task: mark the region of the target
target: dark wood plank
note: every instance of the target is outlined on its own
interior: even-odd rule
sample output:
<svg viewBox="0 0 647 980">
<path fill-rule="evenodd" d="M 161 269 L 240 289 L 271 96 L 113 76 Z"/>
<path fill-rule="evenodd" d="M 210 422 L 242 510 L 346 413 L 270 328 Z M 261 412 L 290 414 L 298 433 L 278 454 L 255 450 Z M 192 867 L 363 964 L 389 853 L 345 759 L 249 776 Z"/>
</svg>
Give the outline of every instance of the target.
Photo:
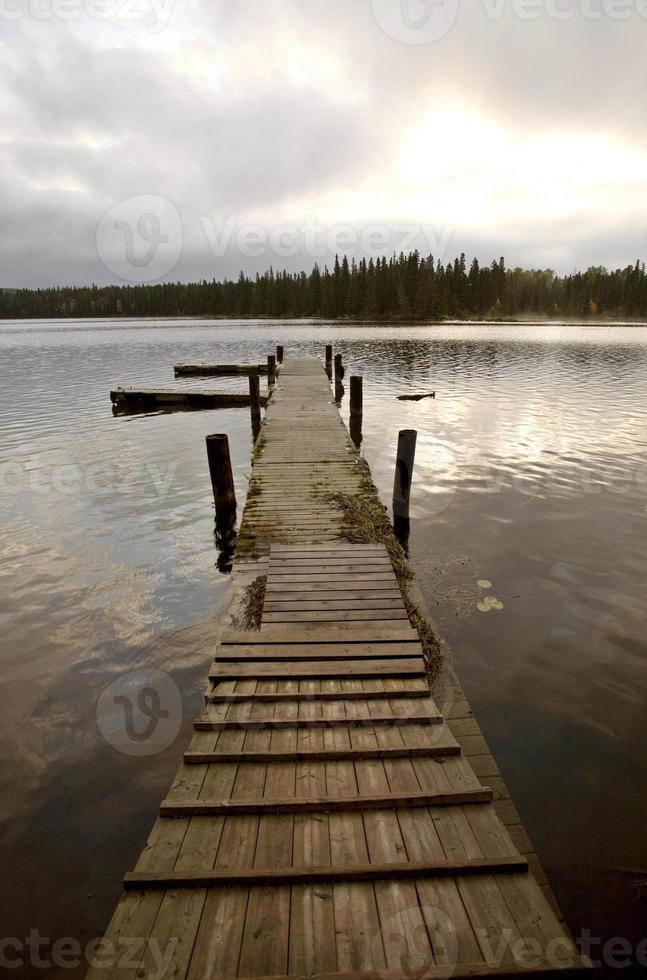
<svg viewBox="0 0 647 980">
<path fill-rule="evenodd" d="M 575 955 L 565 957 L 545 959 L 541 957 L 533 958 L 531 965 L 524 965 L 522 961 L 514 965 L 482 962 L 460 964 L 451 973 L 452 980 L 473 980 L 473 978 L 494 977 L 498 980 L 517 980 L 521 977 L 529 975 L 541 976 L 545 980 L 556 980 L 568 974 L 569 980 L 589 980 L 591 973 L 591 964 L 583 958 Z M 411 980 L 411 973 L 399 970 L 387 969 L 381 969 L 373 971 L 337 972 L 305 975 L 266 976 L 246 977 L 246 980 Z M 446 964 L 437 966 L 425 966 L 423 980 L 447 980 L 448 968 Z M 222 975 L 218 980 L 238 980 L 238 977 Z"/>
<path fill-rule="evenodd" d="M 373 700 L 380 700 L 400 697 L 415 698 L 429 698 L 431 691 L 425 681 L 425 686 L 421 688 L 394 687 L 388 690 L 364 689 L 360 691 L 346 692 L 342 695 L 337 692 L 321 691 L 309 693 L 233 693 L 227 694 L 207 693 L 206 698 L 207 702 L 213 704 L 234 704 L 250 702 L 267 703 L 286 701 L 303 702 L 328 702 L 365 700 L 369 698 Z"/>
<path fill-rule="evenodd" d="M 268 677 L 272 678 L 307 677 L 369 677 L 379 675 L 396 677 L 402 675 L 423 676 L 427 673 L 423 659 L 347 661 L 330 662 L 314 661 L 270 663 L 224 662 L 218 665 L 220 670 L 210 673 L 210 680 L 219 681 L 228 678 L 238 678 L 247 677 L 257 678 Z"/>
<path fill-rule="evenodd" d="M 378 608 L 347 610 L 292 611 L 268 611 L 263 613 L 263 623 L 267 625 L 286 624 L 367 622 L 380 623 L 408 622 L 409 618 L 404 606 L 400 608 Z"/>
<path fill-rule="evenodd" d="M 408 624 L 401 622 L 376 626 L 370 623 L 364 624 L 355 623 L 294 626 L 290 627 L 262 626 L 260 631 L 225 631 L 221 637 L 221 645 L 255 645 L 263 645 L 269 648 L 276 644 L 338 644 L 395 643 L 420 641 L 417 632 Z"/>
<path fill-rule="evenodd" d="M 210 391 L 202 391 L 194 389 L 185 389 L 153 390 L 116 388 L 110 392 L 111 401 L 118 406 L 129 404 L 147 406 L 178 405 L 189 405 L 206 408 L 250 407 L 250 395 L 225 392 L 218 393 Z M 262 397 L 260 402 L 263 407 L 266 403 L 266 399 Z"/>
<path fill-rule="evenodd" d="M 364 602 L 368 605 L 371 601 L 396 600 L 402 602 L 402 594 L 398 589 L 376 590 L 346 589 L 330 590 L 317 589 L 298 589 L 294 591 L 266 592 L 266 605 L 270 602 L 277 606 L 300 602 L 308 602 L 327 603 L 329 608 L 338 608 L 332 603 Z"/>
<path fill-rule="evenodd" d="M 401 595 L 401 591 L 393 578 L 387 577 L 369 580 L 353 576 L 342 579 L 335 577 L 323 583 L 319 582 L 311 583 L 306 582 L 296 583 L 278 583 L 273 579 L 269 579 L 267 584 L 266 595 L 278 595 L 286 593 L 290 594 L 298 592 L 304 592 L 310 595 L 314 594 L 347 593 L 353 590 L 364 592 L 369 591 L 373 593 L 395 593 L 396 597 Z"/>
<path fill-rule="evenodd" d="M 302 574 L 308 574 L 312 571 L 333 570 L 347 568 L 353 569 L 360 566 L 379 569 L 386 568 L 393 571 L 391 562 L 388 556 L 383 557 L 379 556 L 356 556 L 351 560 L 348 556 L 336 558 L 325 557 L 317 558 L 277 558 L 272 551 L 270 559 L 270 572 L 274 574 L 285 574 L 286 571 L 303 570 Z"/>
<path fill-rule="evenodd" d="M 441 715 L 422 712 L 397 716 L 373 717 L 369 715 L 350 716 L 346 718 L 292 719 L 263 718 L 224 720 L 211 720 L 199 718 L 194 722 L 195 731 L 230 731 L 253 730 L 266 727 L 276 731 L 294 729 L 324 730 L 334 728 L 378 727 L 383 726 L 403 727 L 410 725 L 436 725 L 444 723 Z"/>
<path fill-rule="evenodd" d="M 264 622 L 265 615 L 270 613 L 309 612 L 345 613 L 357 611 L 368 612 L 376 610 L 382 612 L 404 612 L 406 617 L 406 612 L 402 597 L 366 599 L 359 600 L 345 599 L 342 592 L 336 600 L 320 600 L 313 598 L 303 600 L 285 599 L 278 601 L 274 600 L 270 597 L 264 602 Z M 343 621 L 341 616 L 336 620 L 331 621 Z"/>
<path fill-rule="evenodd" d="M 328 881 L 347 882 L 374 881 L 386 879 L 413 879 L 433 877 L 438 878 L 460 876 L 528 873 L 528 862 L 522 857 L 509 858 L 501 857 L 496 859 L 475 859 L 460 861 L 400 863 L 396 864 L 371 864 L 360 866 L 334 866 L 319 868 L 299 868 L 226 870 L 186 872 L 130 872 L 123 878 L 124 889 L 131 891 L 189 888 L 207 888 L 244 885 L 257 886 L 314 884 Z"/>
<path fill-rule="evenodd" d="M 243 646 L 225 645 L 219 648 L 215 658 L 216 662 L 251 660 L 255 661 L 300 660 L 326 660 L 404 658 L 411 658 L 421 654 L 419 641 L 394 643 L 320 644 L 313 645 L 301 644 L 267 644 Z"/>
<path fill-rule="evenodd" d="M 316 749 L 310 750 L 302 749 L 284 752 L 279 750 L 257 751 L 217 752 L 189 751 L 184 754 L 184 762 L 189 765 L 232 764 L 249 762 L 262 764 L 267 763 L 299 761 L 347 761 L 403 758 L 457 756 L 462 753 L 459 745 L 448 742 L 425 746 L 414 746 L 403 744 L 402 747 L 386 748 L 379 747 L 356 749 L 347 748 L 341 749 Z"/>
<path fill-rule="evenodd" d="M 275 581 L 282 581 L 288 578 L 301 577 L 306 581 L 310 579 L 319 580 L 323 576 L 331 577 L 336 575 L 361 577 L 365 575 L 372 576 L 391 576 L 395 577 L 390 561 L 379 559 L 364 562 L 360 561 L 336 564 L 324 562 L 315 562 L 307 566 L 292 565 L 278 566 L 271 559 L 270 564 L 270 573 Z"/>
<path fill-rule="evenodd" d="M 493 799 L 493 790 L 486 788 L 470 790 L 427 793 L 388 794 L 369 796 L 336 797 L 277 799 L 267 798 L 256 800 L 183 801 L 165 800 L 161 805 L 160 816 L 172 818 L 203 816 L 241 815 L 271 813 L 344 812 L 400 808 L 441 807 L 490 804 Z"/>
<path fill-rule="evenodd" d="M 325 545 L 319 545 L 315 544 L 311 545 L 306 548 L 296 545 L 286 545 L 278 544 L 272 546 L 271 551 L 272 557 L 280 557 L 284 555 L 292 557 L 303 552 L 308 556 L 312 555 L 317 556 L 324 554 L 332 550 L 335 555 L 345 553 L 351 556 L 359 554 L 367 554 L 376 553 L 382 555 L 386 555 L 387 551 L 384 545 L 376 544 L 353 544 L 347 543 L 334 550 Z"/>
</svg>

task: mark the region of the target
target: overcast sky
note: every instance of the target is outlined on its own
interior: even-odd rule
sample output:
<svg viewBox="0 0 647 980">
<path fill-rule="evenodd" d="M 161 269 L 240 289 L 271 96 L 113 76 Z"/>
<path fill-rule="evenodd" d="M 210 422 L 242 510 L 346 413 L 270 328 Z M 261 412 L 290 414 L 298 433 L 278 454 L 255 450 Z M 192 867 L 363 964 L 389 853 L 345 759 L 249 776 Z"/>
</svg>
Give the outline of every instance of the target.
<svg viewBox="0 0 647 980">
<path fill-rule="evenodd" d="M 21 286 L 222 277 L 274 267 L 295 269 L 329 261 L 331 252 L 375 255 L 414 246 L 448 261 L 462 251 L 486 261 L 504 254 L 509 265 L 550 267 L 564 273 L 590 264 L 625 265 L 647 253 L 647 0 L 87 0 L 0 0 L 0 286 Z"/>
</svg>

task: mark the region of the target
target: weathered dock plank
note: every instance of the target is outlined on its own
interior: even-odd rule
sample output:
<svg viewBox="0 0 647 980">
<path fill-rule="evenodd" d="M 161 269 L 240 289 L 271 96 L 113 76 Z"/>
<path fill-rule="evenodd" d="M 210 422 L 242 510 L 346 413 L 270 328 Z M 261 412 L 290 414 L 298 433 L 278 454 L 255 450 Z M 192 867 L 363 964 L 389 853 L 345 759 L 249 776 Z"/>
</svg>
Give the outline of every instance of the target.
<svg viewBox="0 0 647 980">
<path fill-rule="evenodd" d="M 179 364 L 174 367 L 175 377 L 227 377 L 259 375 L 268 375 L 268 363 L 256 365 L 228 364 L 206 364 Z"/>
<path fill-rule="evenodd" d="M 186 406 L 205 409 L 226 408 L 250 407 L 250 394 L 223 392 L 219 393 L 205 390 L 187 389 L 170 389 L 166 390 L 150 389 L 116 388 L 110 392 L 110 397 L 113 404 L 118 407 L 135 406 L 159 407 L 166 406 Z M 261 398 L 261 403 L 264 407 L 267 403 L 267 398 Z"/>
<path fill-rule="evenodd" d="M 438 703 L 432 696 L 418 633 L 409 622 L 400 587 L 384 545 L 349 543 L 339 493 L 359 493 L 367 478 L 341 420 L 322 367 L 311 359 L 288 361 L 279 373 L 260 438 L 239 540 L 239 559 L 247 574 L 268 576 L 260 631 L 222 630 L 211 672 L 204 711 L 141 859 L 124 880 L 124 892 L 106 939 L 136 937 L 141 951 L 127 976 L 146 975 L 153 949 L 169 951 L 165 975 L 181 980 L 243 977 L 320 980 L 405 980 L 414 973 L 426 978 L 577 974 L 587 967 L 532 871 L 537 861 L 515 815 L 501 811 L 496 800 L 511 801 L 461 691 L 445 692 Z M 106 973 L 90 970 L 92 980 Z"/>
</svg>

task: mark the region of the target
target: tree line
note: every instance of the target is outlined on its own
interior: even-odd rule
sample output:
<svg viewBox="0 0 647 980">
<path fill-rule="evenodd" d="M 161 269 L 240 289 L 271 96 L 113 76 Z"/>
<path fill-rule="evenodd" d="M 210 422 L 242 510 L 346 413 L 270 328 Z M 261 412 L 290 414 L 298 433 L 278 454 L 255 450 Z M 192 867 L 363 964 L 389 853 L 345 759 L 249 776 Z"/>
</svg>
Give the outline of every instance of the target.
<svg viewBox="0 0 647 980">
<path fill-rule="evenodd" d="M 0 319 L 41 318 L 144 317 L 316 317 L 370 320 L 438 320 L 456 318 L 513 318 L 522 315 L 647 317 L 647 279 L 644 262 L 613 271 L 600 266 L 562 277 L 549 270 L 507 269 L 504 258 L 482 267 L 475 258 L 468 267 L 464 254 L 448 265 L 414 252 L 375 260 L 336 259 L 333 268 L 315 266 L 310 274 L 273 270 L 251 278 L 241 272 L 237 280 L 132 285 L 0 290 Z"/>
</svg>

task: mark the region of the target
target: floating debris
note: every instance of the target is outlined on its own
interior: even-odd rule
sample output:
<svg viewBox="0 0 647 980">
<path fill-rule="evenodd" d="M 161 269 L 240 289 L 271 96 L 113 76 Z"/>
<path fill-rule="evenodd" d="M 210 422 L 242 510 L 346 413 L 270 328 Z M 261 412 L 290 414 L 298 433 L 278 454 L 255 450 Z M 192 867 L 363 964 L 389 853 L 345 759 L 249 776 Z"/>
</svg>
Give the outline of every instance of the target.
<svg viewBox="0 0 647 980">
<path fill-rule="evenodd" d="M 398 396 L 397 400 L 402 401 L 407 401 L 416 402 L 421 401 L 427 399 L 436 399 L 436 391 L 430 393 L 424 394 L 412 395 L 408 395 Z"/>
</svg>

